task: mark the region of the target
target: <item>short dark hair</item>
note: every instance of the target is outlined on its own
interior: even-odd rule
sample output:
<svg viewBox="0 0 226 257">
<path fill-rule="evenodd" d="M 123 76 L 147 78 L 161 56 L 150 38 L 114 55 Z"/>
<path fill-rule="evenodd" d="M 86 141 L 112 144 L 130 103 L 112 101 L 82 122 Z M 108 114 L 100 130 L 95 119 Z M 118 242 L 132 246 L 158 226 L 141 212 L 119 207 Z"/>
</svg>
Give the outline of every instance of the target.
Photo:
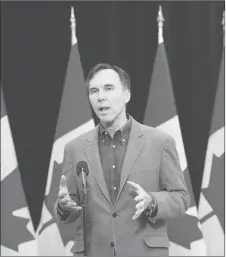
<svg viewBox="0 0 226 257">
<path fill-rule="evenodd" d="M 93 78 L 96 73 L 102 70 L 109 69 L 111 69 L 117 72 L 122 83 L 125 89 L 131 90 L 130 89 L 130 77 L 128 73 L 119 67 L 114 65 L 104 63 L 100 63 L 96 65 L 89 71 L 89 72 L 86 79 L 86 85 L 88 90 L 89 88 L 89 83 L 92 78 Z"/>
</svg>

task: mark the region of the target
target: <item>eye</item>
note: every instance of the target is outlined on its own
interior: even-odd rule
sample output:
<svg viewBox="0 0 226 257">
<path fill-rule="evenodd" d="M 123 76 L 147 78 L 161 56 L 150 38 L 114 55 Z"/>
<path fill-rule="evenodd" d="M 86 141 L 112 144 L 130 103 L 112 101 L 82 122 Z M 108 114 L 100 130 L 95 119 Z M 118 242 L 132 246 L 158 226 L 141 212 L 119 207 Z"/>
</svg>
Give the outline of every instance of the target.
<svg viewBox="0 0 226 257">
<path fill-rule="evenodd" d="M 99 91 L 95 88 L 91 88 L 89 92 L 91 93 L 89 94 L 93 94 L 98 92 Z"/>
<path fill-rule="evenodd" d="M 106 91 L 109 91 L 114 89 L 115 88 L 111 85 L 106 85 L 105 87 Z"/>
</svg>

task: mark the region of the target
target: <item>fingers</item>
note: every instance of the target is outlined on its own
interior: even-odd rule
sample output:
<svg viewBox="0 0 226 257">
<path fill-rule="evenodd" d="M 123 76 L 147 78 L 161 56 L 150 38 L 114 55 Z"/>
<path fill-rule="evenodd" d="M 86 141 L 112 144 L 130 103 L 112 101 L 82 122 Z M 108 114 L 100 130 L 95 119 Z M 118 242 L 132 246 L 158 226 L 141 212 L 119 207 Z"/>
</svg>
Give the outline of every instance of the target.
<svg viewBox="0 0 226 257">
<path fill-rule="evenodd" d="M 75 202 L 71 199 L 68 191 L 66 178 L 63 174 L 61 177 L 60 183 L 58 196 L 59 200 L 59 203 L 62 209 L 69 211 L 72 210 L 81 210 L 81 207 L 76 204 L 76 202 Z"/>
<path fill-rule="evenodd" d="M 65 197 L 60 200 L 62 204 L 66 205 L 67 204 L 71 202 L 71 199 L 67 197 Z"/>
<path fill-rule="evenodd" d="M 135 197 L 134 200 L 137 202 L 143 200 L 143 195 L 139 195 Z"/>
<path fill-rule="evenodd" d="M 131 181 L 127 181 L 127 182 L 132 188 L 133 189 L 138 193 L 142 190 L 142 187 L 138 184 L 135 183 Z"/>
<path fill-rule="evenodd" d="M 142 201 L 143 202 L 139 202 L 135 207 L 137 210 L 142 209 L 144 209 L 144 202 Z"/>
<path fill-rule="evenodd" d="M 137 203 L 135 207 L 136 209 L 136 211 L 133 217 L 131 218 L 134 220 L 135 220 L 140 217 L 140 216 L 143 212 L 145 209 L 145 194 L 143 189 L 140 185 L 135 183 L 131 181 L 127 181 L 127 182 L 131 187 L 137 194 L 137 195 L 134 199 Z"/>
<path fill-rule="evenodd" d="M 59 200 L 60 201 L 59 203 L 62 209 L 67 210 L 81 210 L 81 207 L 76 204 L 76 202 L 75 202 L 70 198 L 66 197 Z"/>
<path fill-rule="evenodd" d="M 74 210 L 81 210 L 82 209 L 81 206 L 75 205 L 71 205 L 71 207 L 70 208 Z"/>
<path fill-rule="evenodd" d="M 77 205 L 74 201 L 72 201 L 68 202 L 65 206 L 66 207 L 69 209 L 80 210 L 81 208 L 81 207 Z"/>
<path fill-rule="evenodd" d="M 137 210 L 132 218 L 134 220 L 135 220 L 140 217 L 140 216 L 144 210 L 143 208 L 138 210 Z"/>
</svg>

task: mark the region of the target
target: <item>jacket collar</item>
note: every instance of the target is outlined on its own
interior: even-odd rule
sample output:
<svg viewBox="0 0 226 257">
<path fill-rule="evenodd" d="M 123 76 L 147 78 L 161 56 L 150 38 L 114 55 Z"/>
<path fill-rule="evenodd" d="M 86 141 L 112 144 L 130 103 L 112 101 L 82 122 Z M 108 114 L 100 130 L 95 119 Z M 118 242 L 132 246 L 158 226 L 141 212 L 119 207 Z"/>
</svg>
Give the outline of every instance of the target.
<svg viewBox="0 0 226 257">
<path fill-rule="evenodd" d="M 130 134 L 126 152 L 121 172 L 120 188 L 119 189 L 117 198 L 114 205 L 115 206 L 119 198 L 123 188 L 129 175 L 136 160 L 141 150 L 144 143 L 144 139 L 141 124 L 134 120 L 131 115 L 132 122 Z M 95 177 L 100 188 L 107 199 L 109 203 L 112 207 L 111 199 L 108 191 L 107 186 L 105 181 L 100 159 L 98 145 L 98 141 L 99 123 L 95 128 L 86 135 L 87 144 L 84 145 L 84 149 L 88 160 L 93 171 L 94 177 Z"/>
</svg>

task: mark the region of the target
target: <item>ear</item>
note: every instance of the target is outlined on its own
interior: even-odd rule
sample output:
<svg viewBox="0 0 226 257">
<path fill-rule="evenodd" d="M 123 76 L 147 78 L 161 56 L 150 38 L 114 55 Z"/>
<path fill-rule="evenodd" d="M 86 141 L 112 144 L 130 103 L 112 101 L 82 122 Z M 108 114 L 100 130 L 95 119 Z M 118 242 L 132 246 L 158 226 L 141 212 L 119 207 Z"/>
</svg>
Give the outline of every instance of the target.
<svg viewBox="0 0 226 257">
<path fill-rule="evenodd" d="M 131 96 L 131 91 L 129 90 L 125 90 L 125 101 L 126 105 L 130 100 Z"/>
</svg>

